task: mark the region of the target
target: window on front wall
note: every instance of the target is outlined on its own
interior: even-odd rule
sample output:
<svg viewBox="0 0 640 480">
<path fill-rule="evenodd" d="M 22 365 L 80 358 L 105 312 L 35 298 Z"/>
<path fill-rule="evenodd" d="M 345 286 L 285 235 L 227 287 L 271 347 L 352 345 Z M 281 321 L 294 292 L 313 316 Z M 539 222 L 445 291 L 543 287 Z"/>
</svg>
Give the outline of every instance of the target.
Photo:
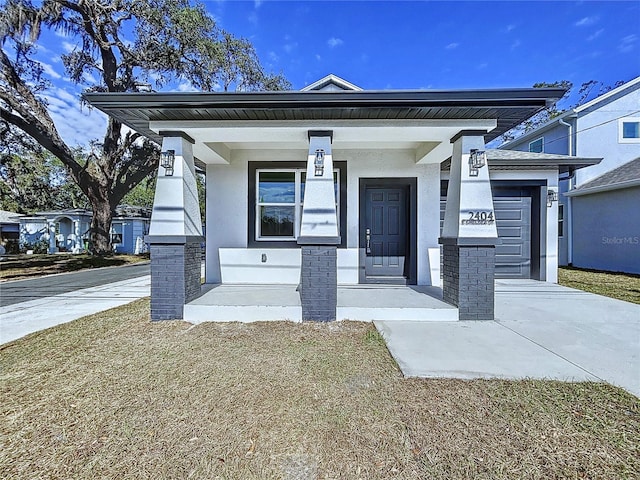
<svg viewBox="0 0 640 480">
<path fill-rule="evenodd" d="M 249 162 L 248 246 L 253 247 L 296 247 L 301 221 L 306 179 L 306 162 Z M 338 224 L 341 237 L 341 246 L 346 248 L 346 217 L 347 213 L 346 194 L 347 163 L 338 161 L 334 163 L 334 183 L 337 206 Z"/>
<path fill-rule="evenodd" d="M 541 138 L 529 143 L 529 152 L 536 153 L 542 153 L 544 149 L 544 140 L 541 136 Z"/>
<path fill-rule="evenodd" d="M 564 234 L 564 204 L 560 203 L 558 205 L 558 236 L 563 238 Z"/>
<path fill-rule="evenodd" d="M 122 244 L 123 240 L 123 224 L 121 223 L 113 223 L 111 229 L 111 243 L 114 245 L 118 244 Z"/>
<path fill-rule="evenodd" d="M 256 173 L 256 241 L 265 241 L 295 240 L 298 236 L 300 230 L 306 179 L 306 171 L 302 169 L 258 169 Z M 339 169 L 334 169 L 334 191 L 337 201 L 338 221 L 339 225 Z"/>
<path fill-rule="evenodd" d="M 628 117 L 619 120 L 619 143 L 640 143 L 640 118 Z"/>
</svg>

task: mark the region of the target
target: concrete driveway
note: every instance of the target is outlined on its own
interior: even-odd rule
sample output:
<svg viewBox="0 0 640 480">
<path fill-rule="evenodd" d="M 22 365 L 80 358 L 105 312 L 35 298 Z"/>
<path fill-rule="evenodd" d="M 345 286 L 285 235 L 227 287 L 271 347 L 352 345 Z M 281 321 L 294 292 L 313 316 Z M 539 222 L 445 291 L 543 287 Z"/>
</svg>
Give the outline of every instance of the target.
<svg viewBox="0 0 640 480">
<path fill-rule="evenodd" d="M 389 349 L 405 376 L 416 377 L 490 378 L 537 378 L 576 381 L 588 380 L 610 382 L 640 397 L 640 305 L 612 299 L 557 285 L 529 280 L 496 280 L 496 320 L 489 322 L 412 322 L 380 321 L 374 323 L 385 338 Z"/>
</svg>

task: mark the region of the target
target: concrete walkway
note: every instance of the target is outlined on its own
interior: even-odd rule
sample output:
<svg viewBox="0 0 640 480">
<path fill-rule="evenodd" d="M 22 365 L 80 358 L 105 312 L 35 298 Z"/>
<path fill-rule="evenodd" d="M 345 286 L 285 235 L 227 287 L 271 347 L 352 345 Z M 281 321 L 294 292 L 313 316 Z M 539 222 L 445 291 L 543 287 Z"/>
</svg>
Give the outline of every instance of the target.
<svg viewBox="0 0 640 480">
<path fill-rule="evenodd" d="M 374 323 L 385 338 L 389 349 L 406 377 L 494 378 L 537 378 L 576 381 L 588 380 L 610 382 L 640 397 L 640 305 L 625 302 L 543 282 L 497 280 L 496 285 L 496 322 L 412 322 L 380 321 Z"/>
<path fill-rule="evenodd" d="M 74 320 L 78 318 L 129 303 L 139 298 L 150 296 L 150 275 L 138 277 L 88 288 L 78 289 L 55 295 L 16 303 L 0 308 L 0 345 L 9 342 L 31 333 Z M 66 282 L 72 274 L 60 274 L 46 277 L 52 286 L 61 281 Z M 4 295 L 4 283 L 0 288 L 0 294 Z"/>
</svg>

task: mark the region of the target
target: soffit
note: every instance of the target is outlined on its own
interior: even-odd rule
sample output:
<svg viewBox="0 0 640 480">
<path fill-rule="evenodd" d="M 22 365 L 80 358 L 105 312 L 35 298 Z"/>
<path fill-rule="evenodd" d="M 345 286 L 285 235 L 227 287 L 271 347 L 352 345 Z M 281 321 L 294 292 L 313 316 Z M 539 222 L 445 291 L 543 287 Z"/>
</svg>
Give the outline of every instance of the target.
<svg viewBox="0 0 640 480">
<path fill-rule="evenodd" d="M 134 130 L 160 143 L 159 130 L 182 130 L 196 140 L 194 152 L 204 163 L 218 163 L 227 150 L 252 148 L 267 143 L 273 148 L 303 148 L 307 141 L 306 130 L 313 128 L 334 129 L 334 143 L 341 148 L 361 148 L 364 140 L 374 148 L 414 148 L 420 161 L 422 152 L 431 150 L 432 161 L 442 162 L 450 153 L 449 139 L 463 129 L 488 130 L 485 140 L 490 141 L 537 112 L 563 95 L 563 89 L 508 89 L 503 90 L 401 91 L 287 92 L 237 93 L 124 93 L 89 93 L 84 96 L 92 105 L 122 122 Z M 206 156 L 212 149 L 206 144 L 219 144 L 219 158 Z M 223 132 L 224 136 L 203 132 L 205 128 Z M 440 149 L 431 148 L 429 142 L 440 142 Z M 242 134 L 234 135 L 234 128 L 241 130 Z M 404 137 L 401 130 L 410 126 Z"/>
</svg>

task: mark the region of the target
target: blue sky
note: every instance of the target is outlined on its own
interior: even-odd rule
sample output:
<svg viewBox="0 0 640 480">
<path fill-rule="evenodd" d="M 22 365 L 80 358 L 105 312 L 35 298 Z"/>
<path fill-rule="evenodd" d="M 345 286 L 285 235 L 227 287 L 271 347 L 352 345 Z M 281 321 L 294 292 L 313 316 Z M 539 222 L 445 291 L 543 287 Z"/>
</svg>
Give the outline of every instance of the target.
<svg viewBox="0 0 640 480">
<path fill-rule="evenodd" d="M 254 45 L 262 62 L 272 71 L 282 72 L 298 90 L 331 72 L 365 89 L 447 89 L 529 87 L 538 82 L 570 79 L 577 87 L 587 80 L 599 80 L 609 85 L 619 80 L 627 81 L 640 75 L 640 1 L 498 1 L 494 2 L 398 1 L 253 1 L 226 0 L 204 2 L 221 27 L 238 36 L 248 38 Z M 83 113 L 79 124 L 73 101 L 79 91 L 65 79 L 59 63 L 44 60 L 53 58 L 43 54 L 43 62 L 53 71 L 53 101 L 62 136 L 73 144 L 102 136 L 104 122 L 97 113 Z M 173 87 L 184 90 L 189 86 L 182 84 Z M 68 41 L 59 42 L 63 49 Z"/>
<path fill-rule="evenodd" d="M 612 83 L 618 80 L 628 80 L 640 74 L 640 2 L 595 2 L 508 1 L 488 2 L 407 2 L 367 1 L 349 2 L 327 1 L 289 2 L 264 0 L 260 2 L 234 1 L 206 3 L 223 28 L 250 39 L 264 62 L 277 71 L 283 71 L 297 90 L 329 73 L 334 73 L 366 89 L 405 88 L 461 88 L 531 86 L 534 82 L 567 79 L 579 84 L 592 79 Z"/>
</svg>

